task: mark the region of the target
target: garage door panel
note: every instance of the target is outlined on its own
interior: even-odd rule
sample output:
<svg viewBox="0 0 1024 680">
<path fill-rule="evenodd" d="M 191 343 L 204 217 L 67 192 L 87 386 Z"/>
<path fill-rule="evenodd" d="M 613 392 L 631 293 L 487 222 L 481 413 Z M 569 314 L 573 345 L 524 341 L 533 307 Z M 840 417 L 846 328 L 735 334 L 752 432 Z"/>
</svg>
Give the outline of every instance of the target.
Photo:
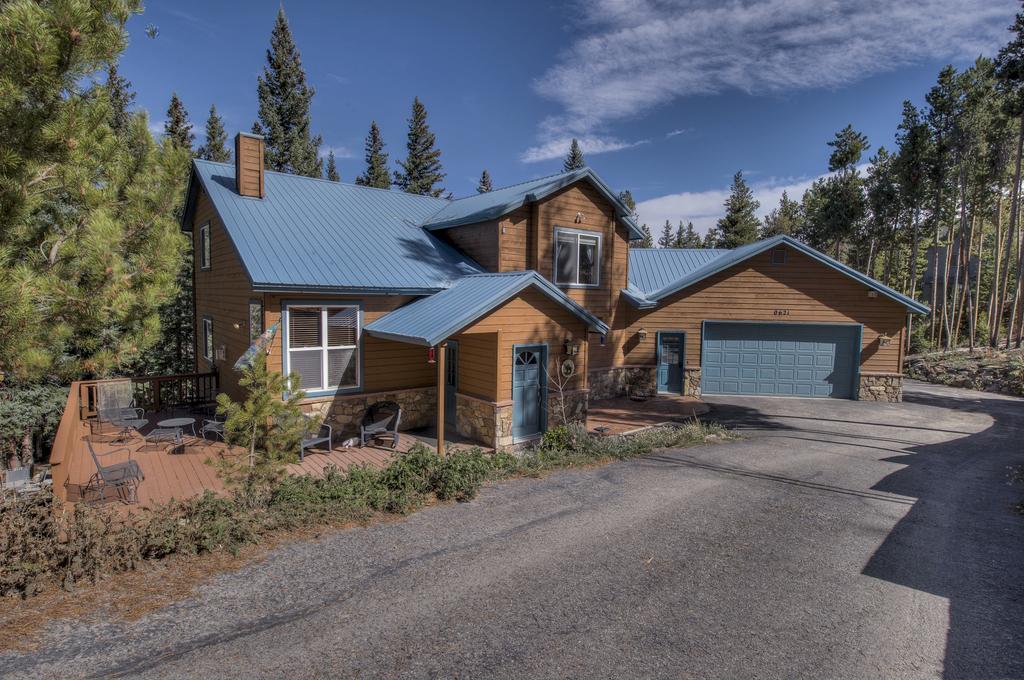
<svg viewBox="0 0 1024 680">
<path fill-rule="evenodd" d="M 823 324 L 706 322 L 702 345 L 702 390 L 708 394 L 741 394 L 849 398 L 853 393 L 853 381 L 858 350 L 856 343 L 858 335 L 856 326 Z M 731 348 L 725 351 L 717 351 L 716 347 Z"/>
</svg>

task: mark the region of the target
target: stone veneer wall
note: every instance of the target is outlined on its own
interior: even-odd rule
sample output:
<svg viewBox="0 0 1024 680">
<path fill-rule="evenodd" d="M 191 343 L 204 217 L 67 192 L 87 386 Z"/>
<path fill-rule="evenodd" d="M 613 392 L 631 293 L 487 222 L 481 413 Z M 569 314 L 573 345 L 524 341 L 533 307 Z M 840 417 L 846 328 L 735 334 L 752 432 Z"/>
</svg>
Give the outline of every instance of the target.
<svg viewBox="0 0 1024 680">
<path fill-rule="evenodd" d="M 475 440 L 487 446 L 498 448 L 512 443 L 512 414 L 511 403 L 490 402 L 463 394 L 456 393 L 456 430 L 459 435 Z"/>
<path fill-rule="evenodd" d="M 564 391 L 565 421 L 572 422 L 579 422 L 585 425 L 588 411 L 590 390 L 583 390 Z M 547 426 L 551 428 L 557 427 L 563 424 L 562 403 L 557 390 L 549 390 L 548 397 Z"/>
<path fill-rule="evenodd" d="M 588 374 L 589 399 L 596 400 L 607 399 L 626 395 L 631 382 L 636 381 L 646 390 L 653 393 L 656 389 L 656 368 L 652 366 L 627 366 L 591 370 Z"/>
<path fill-rule="evenodd" d="M 399 429 L 404 430 L 420 428 L 432 425 L 436 416 L 436 387 L 427 387 L 395 391 L 337 396 L 318 400 L 309 400 L 302 405 L 304 412 L 316 414 L 323 418 L 324 422 L 332 426 L 334 439 L 343 439 L 358 434 L 361 421 L 366 411 L 372 404 L 383 401 L 395 401 L 402 407 L 402 417 Z"/>
<path fill-rule="evenodd" d="M 701 370 L 699 367 L 695 368 L 688 367 L 684 369 L 684 395 L 699 398 L 701 397 Z"/>
<path fill-rule="evenodd" d="M 860 400 L 868 401 L 897 402 L 902 402 L 902 390 L 903 376 L 898 374 L 866 374 L 862 373 L 860 379 L 859 392 L 858 396 Z"/>
</svg>

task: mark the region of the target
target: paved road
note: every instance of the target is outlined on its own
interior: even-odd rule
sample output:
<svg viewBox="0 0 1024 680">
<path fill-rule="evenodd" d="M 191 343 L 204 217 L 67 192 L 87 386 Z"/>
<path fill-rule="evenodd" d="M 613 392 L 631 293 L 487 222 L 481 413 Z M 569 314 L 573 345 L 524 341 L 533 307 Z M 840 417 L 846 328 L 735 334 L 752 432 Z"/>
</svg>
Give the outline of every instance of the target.
<svg viewBox="0 0 1024 680">
<path fill-rule="evenodd" d="M 912 384 L 903 405 L 811 400 L 715 399 L 715 415 L 752 435 L 739 443 L 663 452 L 626 463 L 494 486 L 473 503 L 433 508 L 396 523 L 345 532 L 277 549 L 267 561 L 211 581 L 196 598 L 154 613 L 137 622 L 62 626 L 49 632 L 45 652 L 0 658 L 0 673 L 26 677 L 126 676 L 139 677 L 365 677 L 972 678 L 1024 678 L 1024 519 L 1011 509 L 1024 490 L 1007 485 L 1007 465 L 1024 463 L 1024 400 Z"/>
</svg>

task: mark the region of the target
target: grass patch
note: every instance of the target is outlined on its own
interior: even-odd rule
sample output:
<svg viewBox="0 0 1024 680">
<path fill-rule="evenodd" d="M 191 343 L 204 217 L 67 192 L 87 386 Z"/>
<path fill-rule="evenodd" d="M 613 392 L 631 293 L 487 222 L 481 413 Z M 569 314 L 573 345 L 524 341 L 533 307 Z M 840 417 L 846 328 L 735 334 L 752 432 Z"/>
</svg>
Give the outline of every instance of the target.
<svg viewBox="0 0 1024 680">
<path fill-rule="evenodd" d="M 0 596 L 30 597 L 57 583 L 68 590 L 78 583 L 94 582 L 110 574 L 134 570 L 142 564 L 172 556 L 190 556 L 217 553 L 236 555 L 244 548 L 289 531 L 364 522 L 377 515 L 405 515 L 433 501 L 470 501 L 486 482 L 520 476 L 538 476 L 550 470 L 588 466 L 635 457 L 663 447 L 689 446 L 733 438 L 724 428 L 694 420 L 682 425 L 646 430 L 635 434 L 603 438 L 589 436 L 581 426 L 556 428 L 548 432 L 536 447 L 518 456 L 504 452 L 489 455 L 478 449 L 456 452 L 444 458 L 420 444 L 382 470 L 356 465 L 343 472 L 330 467 L 323 476 L 277 476 L 254 473 L 255 482 L 236 485 L 229 495 L 206 494 L 125 516 L 108 508 L 79 503 L 71 513 L 54 497 L 46 493 L 28 497 L 0 496 Z"/>
</svg>

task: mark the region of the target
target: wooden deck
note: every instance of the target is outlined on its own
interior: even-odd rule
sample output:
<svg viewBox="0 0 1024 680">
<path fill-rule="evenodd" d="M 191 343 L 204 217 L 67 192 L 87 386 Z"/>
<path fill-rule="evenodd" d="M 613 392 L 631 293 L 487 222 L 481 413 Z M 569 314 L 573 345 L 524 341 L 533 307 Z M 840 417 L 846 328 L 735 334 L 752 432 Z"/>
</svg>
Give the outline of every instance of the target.
<svg viewBox="0 0 1024 680">
<path fill-rule="evenodd" d="M 588 410 L 587 427 L 588 431 L 608 436 L 670 422 L 681 422 L 707 412 L 709 408 L 705 403 L 696 398 L 673 395 L 659 395 L 642 402 L 634 401 L 627 397 L 622 397 L 591 402 Z"/>
</svg>

